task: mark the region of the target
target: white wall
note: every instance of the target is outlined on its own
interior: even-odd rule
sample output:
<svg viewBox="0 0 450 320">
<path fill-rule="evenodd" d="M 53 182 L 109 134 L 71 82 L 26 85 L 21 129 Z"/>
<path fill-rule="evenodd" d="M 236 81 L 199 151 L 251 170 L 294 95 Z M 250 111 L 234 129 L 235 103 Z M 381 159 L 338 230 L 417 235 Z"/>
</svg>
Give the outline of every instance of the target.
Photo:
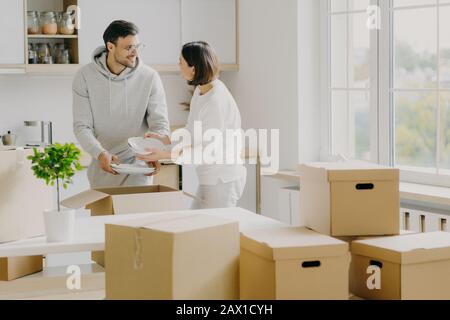
<svg viewBox="0 0 450 320">
<path fill-rule="evenodd" d="M 297 83 L 297 1 L 293 0 L 243 0 L 240 1 L 239 22 L 240 70 L 236 73 L 223 73 L 222 78 L 227 84 L 234 95 L 240 109 L 244 128 L 280 129 L 280 168 L 287 169 L 295 169 L 298 161 L 298 106 Z"/>
<path fill-rule="evenodd" d="M 321 35 L 320 10 L 320 1 L 316 0 L 298 0 L 298 44 L 299 56 L 298 73 L 299 111 L 298 115 L 299 131 L 299 163 L 319 160 L 321 152 L 321 89 Z"/>
<path fill-rule="evenodd" d="M 225 73 L 222 77 L 233 93 L 241 111 L 244 128 L 267 128 L 280 129 L 280 169 L 296 170 L 299 162 L 319 160 L 320 146 L 320 38 L 319 0 L 311 0 L 241 0 L 240 5 L 239 31 L 240 45 L 240 71 L 236 73 Z M 278 188 L 298 185 L 298 183 L 263 176 L 261 183 L 261 210 L 263 215 L 278 218 Z"/>
</svg>

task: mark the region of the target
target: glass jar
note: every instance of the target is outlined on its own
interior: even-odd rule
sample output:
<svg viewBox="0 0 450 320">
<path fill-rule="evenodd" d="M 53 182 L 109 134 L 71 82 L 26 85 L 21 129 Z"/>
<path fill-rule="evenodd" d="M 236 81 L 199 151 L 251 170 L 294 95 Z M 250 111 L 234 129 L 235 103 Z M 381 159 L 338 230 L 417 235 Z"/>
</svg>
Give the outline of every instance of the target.
<svg viewBox="0 0 450 320">
<path fill-rule="evenodd" d="M 75 27 L 74 22 L 70 13 L 64 12 L 61 17 L 59 24 L 58 32 L 61 34 L 66 35 L 73 35 L 75 31 Z"/>
<path fill-rule="evenodd" d="M 38 63 L 43 64 L 53 64 L 53 57 L 52 57 L 49 44 L 45 43 L 41 43 L 37 44 L 37 49 Z"/>
<path fill-rule="evenodd" d="M 45 34 L 49 35 L 53 35 L 57 34 L 58 29 L 56 21 L 55 13 L 52 11 L 48 11 L 50 12 L 42 12 L 41 17 L 42 33 Z"/>
<path fill-rule="evenodd" d="M 65 44 L 63 43 L 57 43 L 59 44 L 55 44 L 54 48 L 53 53 L 54 62 L 58 64 L 62 63 L 61 61 L 63 52 L 65 49 Z"/>
<path fill-rule="evenodd" d="M 34 44 L 30 43 L 28 45 L 28 63 L 31 64 L 36 64 L 38 63 L 38 59 L 36 50 Z"/>
<path fill-rule="evenodd" d="M 39 19 L 38 15 L 36 11 L 31 11 L 27 12 L 27 33 L 30 34 L 38 34 L 41 32 L 40 28 Z"/>
<path fill-rule="evenodd" d="M 60 63 L 63 64 L 70 64 L 70 56 L 69 51 L 68 49 L 64 49 L 61 54 L 61 58 Z"/>
</svg>

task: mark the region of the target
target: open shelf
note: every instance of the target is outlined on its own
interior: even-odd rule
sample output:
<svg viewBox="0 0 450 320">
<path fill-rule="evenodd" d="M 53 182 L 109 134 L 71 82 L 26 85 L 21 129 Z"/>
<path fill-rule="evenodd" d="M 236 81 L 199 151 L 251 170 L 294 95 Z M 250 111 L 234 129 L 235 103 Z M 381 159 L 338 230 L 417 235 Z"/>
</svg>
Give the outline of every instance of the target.
<svg viewBox="0 0 450 320">
<path fill-rule="evenodd" d="M 30 39 L 78 39 L 78 35 L 59 35 L 61 34 L 53 35 L 35 34 L 32 35 L 30 34 L 26 36 Z"/>
<path fill-rule="evenodd" d="M 52 75 L 74 75 L 78 70 L 81 66 L 78 64 L 26 64 L 26 74 Z"/>
<path fill-rule="evenodd" d="M 76 30 L 74 35 L 57 34 L 53 35 L 43 34 L 25 34 L 26 45 L 25 49 L 26 53 L 26 66 L 25 64 L 26 73 L 36 74 L 57 75 L 73 75 L 79 68 L 79 56 L 78 43 L 79 39 Z M 29 44 L 37 45 L 39 43 L 49 43 L 51 52 L 55 63 L 55 57 L 52 52 L 53 48 L 56 44 L 64 44 L 65 48 L 69 50 L 70 64 L 30 64 L 28 57 L 28 48 Z M 60 12 L 66 12 L 68 7 L 72 5 L 77 5 L 78 0 L 25 0 L 25 16 L 27 15 L 27 11 L 32 11 L 43 12 L 47 11 Z"/>
</svg>

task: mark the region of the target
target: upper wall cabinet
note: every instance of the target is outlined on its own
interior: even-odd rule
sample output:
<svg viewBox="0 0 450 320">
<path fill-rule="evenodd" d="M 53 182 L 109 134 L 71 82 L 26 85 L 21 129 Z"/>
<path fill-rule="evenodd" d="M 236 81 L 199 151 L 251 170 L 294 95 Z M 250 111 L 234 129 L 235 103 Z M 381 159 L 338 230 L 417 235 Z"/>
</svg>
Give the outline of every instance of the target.
<svg viewBox="0 0 450 320">
<path fill-rule="evenodd" d="M 21 0 L 0 0 L 1 13 L 0 24 L 0 63 L 1 67 L 8 67 L 8 65 L 25 65 L 25 40 L 24 36 L 25 32 L 25 28 L 24 15 L 25 17 L 24 2 Z"/>
<path fill-rule="evenodd" d="M 182 22 L 182 43 L 201 40 L 206 41 L 214 47 L 219 57 L 221 64 L 231 67 L 238 65 L 237 36 L 237 14 L 238 0 L 181 0 Z"/>
<path fill-rule="evenodd" d="M 81 11 L 81 28 L 79 31 L 79 51 L 81 64 L 90 63 L 93 51 L 99 46 L 104 45 L 102 36 L 105 30 L 110 23 L 115 20 L 126 20 L 135 23 L 139 29 L 139 41 L 147 45 L 141 55 L 144 62 L 150 65 L 168 65 L 177 66 L 180 47 L 180 14 L 181 7 L 180 0 L 78 0 Z"/>
</svg>

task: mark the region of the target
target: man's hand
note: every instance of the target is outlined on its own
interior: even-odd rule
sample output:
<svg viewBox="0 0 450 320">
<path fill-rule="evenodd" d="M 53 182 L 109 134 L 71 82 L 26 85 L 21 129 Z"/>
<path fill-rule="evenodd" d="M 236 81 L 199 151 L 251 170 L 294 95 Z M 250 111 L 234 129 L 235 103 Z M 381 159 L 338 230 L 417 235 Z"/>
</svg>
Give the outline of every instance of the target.
<svg viewBox="0 0 450 320">
<path fill-rule="evenodd" d="M 148 176 L 150 176 L 148 177 L 153 176 L 159 173 L 160 169 L 161 169 L 161 165 L 159 161 L 154 161 L 156 162 L 149 162 L 146 164 L 150 167 L 156 168 L 155 169 L 155 171 L 150 174 L 146 175 Z"/>
<path fill-rule="evenodd" d="M 156 134 L 158 133 L 149 132 L 144 135 L 144 138 L 152 138 L 160 140 L 164 145 L 170 145 L 171 143 L 171 141 L 169 137 L 164 135 Z"/>
<path fill-rule="evenodd" d="M 118 175 L 118 173 L 114 171 L 111 167 L 111 163 L 119 164 L 120 163 L 118 158 L 114 155 L 109 154 L 108 152 L 104 151 L 99 155 L 98 159 L 100 168 L 104 171 L 111 174 L 116 175 Z"/>
</svg>

